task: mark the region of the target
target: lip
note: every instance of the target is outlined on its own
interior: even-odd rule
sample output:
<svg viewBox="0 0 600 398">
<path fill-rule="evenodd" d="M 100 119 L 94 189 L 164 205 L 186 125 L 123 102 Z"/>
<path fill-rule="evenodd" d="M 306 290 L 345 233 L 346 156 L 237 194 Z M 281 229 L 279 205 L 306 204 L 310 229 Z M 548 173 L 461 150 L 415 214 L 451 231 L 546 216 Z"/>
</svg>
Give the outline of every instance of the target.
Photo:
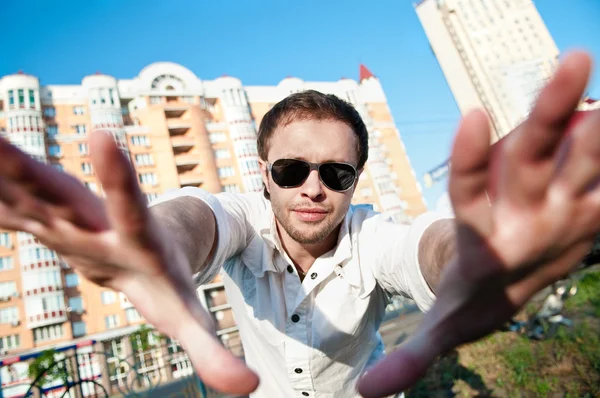
<svg viewBox="0 0 600 398">
<path fill-rule="evenodd" d="M 312 222 L 319 221 L 325 218 L 328 212 L 320 209 L 301 208 L 299 209 L 294 209 L 293 211 L 296 215 L 301 221 L 305 221 Z"/>
</svg>

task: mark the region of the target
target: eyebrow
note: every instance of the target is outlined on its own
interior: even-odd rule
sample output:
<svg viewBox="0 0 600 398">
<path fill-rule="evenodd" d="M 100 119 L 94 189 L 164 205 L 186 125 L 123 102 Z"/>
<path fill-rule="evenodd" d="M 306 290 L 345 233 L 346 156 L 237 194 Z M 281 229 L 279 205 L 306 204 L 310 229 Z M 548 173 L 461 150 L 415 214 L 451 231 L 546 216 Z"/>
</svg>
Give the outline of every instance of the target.
<svg viewBox="0 0 600 398">
<path fill-rule="evenodd" d="M 276 159 L 276 160 L 281 159 L 288 159 L 301 160 L 305 161 L 310 162 L 308 159 L 303 156 L 301 156 L 290 154 L 284 154 Z M 353 164 L 353 162 L 346 160 L 331 158 L 329 159 L 318 163 L 326 163 L 333 162 L 344 163 Z"/>
</svg>

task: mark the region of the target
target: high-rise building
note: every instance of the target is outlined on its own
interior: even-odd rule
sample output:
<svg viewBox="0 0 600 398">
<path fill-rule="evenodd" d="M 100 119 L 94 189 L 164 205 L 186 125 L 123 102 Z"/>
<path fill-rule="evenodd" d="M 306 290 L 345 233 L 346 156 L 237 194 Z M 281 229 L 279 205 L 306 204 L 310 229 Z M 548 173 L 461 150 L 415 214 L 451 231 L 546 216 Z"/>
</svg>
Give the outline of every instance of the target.
<svg viewBox="0 0 600 398">
<path fill-rule="evenodd" d="M 489 114 L 494 142 L 506 135 L 526 117 L 539 90 L 552 74 L 557 64 L 559 51 L 532 0 L 422 0 L 415 6 L 416 12 L 462 115 L 475 108 L 484 108 Z"/>
<path fill-rule="evenodd" d="M 372 204 L 377 210 L 390 212 L 399 222 L 417 215 L 426 210 L 419 186 L 387 104 L 386 97 L 378 79 L 362 65 L 359 80 L 344 79 L 334 82 L 307 82 L 292 77 L 284 79 L 276 86 L 244 86 L 238 78 L 225 76 L 212 80 L 202 80 L 183 66 L 171 63 L 155 63 L 146 67 L 134 78 L 121 80 L 102 74 L 86 76 L 79 85 L 40 85 L 38 78 L 21 73 L 0 78 L 0 134 L 38 160 L 75 176 L 93 192 L 104 195 L 89 158 L 88 135 L 92 130 L 103 129 L 111 133 L 136 170 L 141 188 L 149 201 L 169 190 L 189 186 L 201 187 L 213 193 L 260 191 L 263 187 L 259 170 L 256 140 L 257 127 L 265 113 L 276 103 L 291 93 L 309 89 L 335 94 L 351 102 L 362 115 L 369 129 L 369 160 L 359 182 L 353 202 Z M 82 278 L 53 252 L 30 235 L 20 232 L 0 231 L 0 360 L 7 355 L 64 344 L 73 339 L 85 338 L 99 341 L 109 336 L 112 342 L 144 321 L 123 295 L 97 286 Z M 199 292 L 201 301 L 214 316 L 221 338 L 231 346 L 239 345 L 236 327 L 221 283 L 218 278 Z"/>
</svg>

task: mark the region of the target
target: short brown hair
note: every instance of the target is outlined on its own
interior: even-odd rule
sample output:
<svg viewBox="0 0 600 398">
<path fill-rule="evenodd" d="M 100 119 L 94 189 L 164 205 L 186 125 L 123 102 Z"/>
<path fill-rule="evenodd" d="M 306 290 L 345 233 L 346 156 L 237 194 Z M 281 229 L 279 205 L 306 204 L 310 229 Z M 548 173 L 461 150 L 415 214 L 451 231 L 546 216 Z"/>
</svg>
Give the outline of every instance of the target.
<svg viewBox="0 0 600 398">
<path fill-rule="evenodd" d="M 332 94 L 324 94 L 314 90 L 308 90 L 292 94 L 276 104 L 266 113 L 261 122 L 258 133 L 258 154 L 261 159 L 266 160 L 269 147 L 269 141 L 277 128 L 282 127 L 299 120 L 333 120 L 345 123 L 352 128 L 357 137 L 358 147 L 358 161 L 357 168 L 361 169 L 367 161 L 368 155 L 368 133 L 365 125 L 360 115 L 354 107 L 349 103 Z"/>
<path fill-rule="evenodd" d="M 266 113 L 260 124 L 258 134 L 258 155 L 263 160 L 267 160 L 270 140 L 277 128 L 282 127 L 299 120 L 332 120 L 346 123 L 355 132 L 357 139 L 358 160 L 357 169 L 362 169 L 368 158 L 368 131 L 360 115 L 353 105 L 332 94 L 324 94 L 312 89 L 292 94 L 276 104 Z M 264 191 L 266 197 L 268 198 L 266 187 Z"/>
</svg>

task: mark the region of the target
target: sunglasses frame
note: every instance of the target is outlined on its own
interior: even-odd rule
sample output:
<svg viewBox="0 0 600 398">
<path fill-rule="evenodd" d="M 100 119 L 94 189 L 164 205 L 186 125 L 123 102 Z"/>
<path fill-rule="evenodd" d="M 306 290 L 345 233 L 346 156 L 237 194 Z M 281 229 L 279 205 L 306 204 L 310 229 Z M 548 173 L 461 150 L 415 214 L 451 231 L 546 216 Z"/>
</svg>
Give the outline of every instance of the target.
<svg viewBox="0 0 600 398">
<path fill-rule="evenodd" d="M 359 174 L 357 168 L 353 165 L 349 163 L 343 162 L 333 162 L 314 163 L 303 160 L 290 158 L 283 158 L 281 159 L 276 159 L 273 163 L 267 162 L 267 168 L 268 172 L 272 174 L 272 168 L 274 163 L 278 161 L 293 161 L 303 163 L 309 165 L 309 171 L 306 176 L 301 182 L 296 185 L 292 185 L 288 186 L 278 184 L 273 177 L 273 181 L 280 187 L 285 189 L 298 187 L 304 184 L 310 175 L 310 173 L 315 169 L 318 173 L 319 179 L 322 184 L 329 189 L 333 191 L 342 193 L 346 192 L 352 188 L 356 182 Z M 322 178 L 320 168 L 323 165 L 327 165 L 330 164 L 338 164 L 345 165 L 351 167 L 354 172 L 354 176 L 352 184 L 347 188 L 343 190 L 339 190 L 331 188 Z"/>
</svg>

